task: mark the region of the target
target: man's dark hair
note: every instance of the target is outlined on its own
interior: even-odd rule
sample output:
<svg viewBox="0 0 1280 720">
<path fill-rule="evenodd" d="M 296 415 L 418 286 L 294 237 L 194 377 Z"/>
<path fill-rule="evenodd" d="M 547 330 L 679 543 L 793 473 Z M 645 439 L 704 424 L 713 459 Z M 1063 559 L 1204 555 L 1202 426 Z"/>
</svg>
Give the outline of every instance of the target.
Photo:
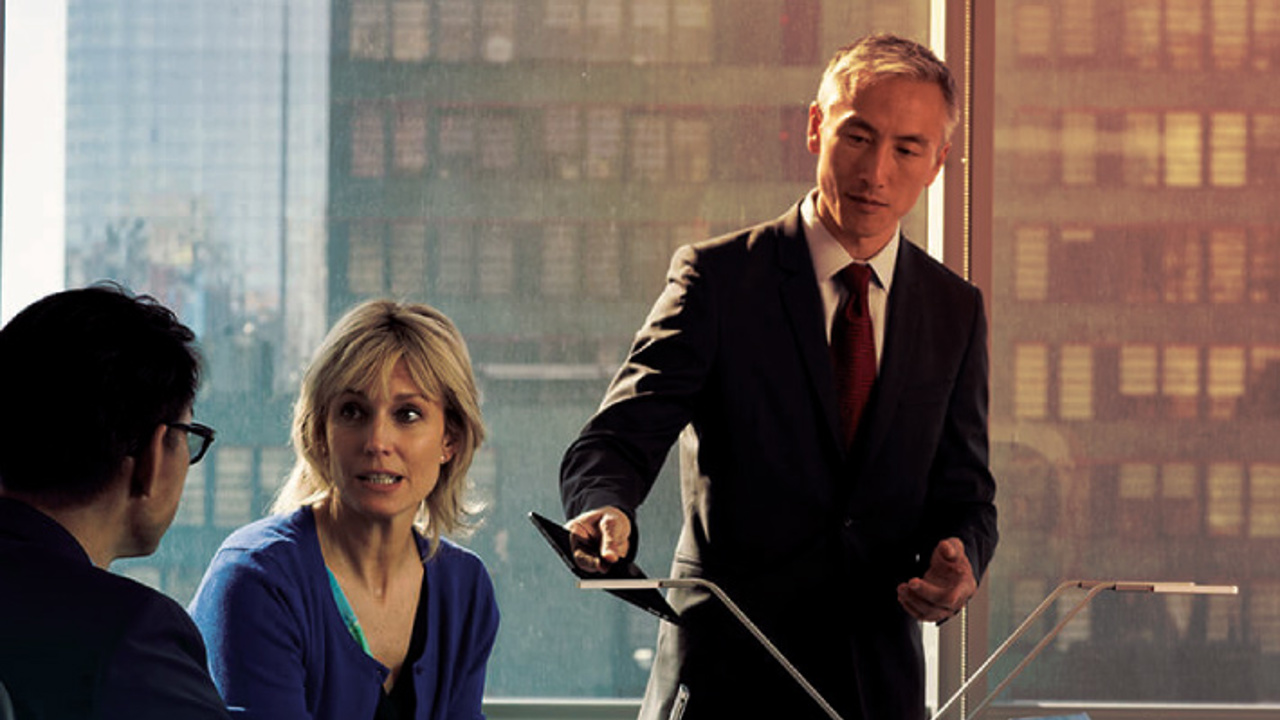
<svg viewBox="0 0 1280 720">
<path fill-rule="evenodd" d="M 137 296 L 118 285 L 102 284 L 52 294 L 26 307 L 0 331 L 0 455 L 0 487 L 10 492 L 31 494 L 52 503 L 75 505 L 89 501 L 104 489 L 125 456 L 137 456 L 161 423 L 178 421 L 194 400 L 200 378 L 200 356 L 193 344 L 195 336 L 170 310 L 148 295 Z"/>
</svg>

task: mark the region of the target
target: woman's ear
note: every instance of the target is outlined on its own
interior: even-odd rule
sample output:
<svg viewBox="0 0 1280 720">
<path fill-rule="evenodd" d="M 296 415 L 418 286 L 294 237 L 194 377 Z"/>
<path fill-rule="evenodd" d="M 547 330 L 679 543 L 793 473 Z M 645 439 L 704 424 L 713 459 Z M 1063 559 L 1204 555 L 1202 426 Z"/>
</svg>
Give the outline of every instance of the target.
<svg viewBox="0 0 1280 720">
<path fill-rule="evenodd" d="M 451 432 L 446 432 L 442 445 L 442 449 L 440 461 L 442 465 L 451 461 L 455 454 L 456 443 Z"/>
<path fill-rule="evenodd" d="M 152 493 L 162 468 L 162 463 L 166 449 L 165 444 L 169 430 L 167 424 L 161 423 L 155 429 L 149 439 L 139 450 L 136 457 L 125 459 L 133 461 L 130 482 L 130 497 L 143 497 L 148 496 Z"/>
</svg>

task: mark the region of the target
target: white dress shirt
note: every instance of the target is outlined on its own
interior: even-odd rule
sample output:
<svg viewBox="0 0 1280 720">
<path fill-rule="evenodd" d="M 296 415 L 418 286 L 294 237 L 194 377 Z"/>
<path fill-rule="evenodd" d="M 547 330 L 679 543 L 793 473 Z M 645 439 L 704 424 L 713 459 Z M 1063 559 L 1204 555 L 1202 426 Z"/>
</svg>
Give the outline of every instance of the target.
<svg viewBox="0 0 1280 720">
<path fill-rule="evenodd" d="M 838 275 L 845 267 L 856 262 L 827 229 L 818 217 L 816 205 L 817 192 L 815 188 L 801 204 L 801 216 L 805 234 L 822 300 L 828 346 L 831 341 L 831 334 L 835 315 L 848 296 L 849 291 Z M 873 271 L 868 293 L 868 302 L 875 340 L 875 353 L 878 368 L 882 356 L 887 300 L 891 287 L 901 235 L 900 224 L 889 243 L 867 262 Z"/>
</svg>

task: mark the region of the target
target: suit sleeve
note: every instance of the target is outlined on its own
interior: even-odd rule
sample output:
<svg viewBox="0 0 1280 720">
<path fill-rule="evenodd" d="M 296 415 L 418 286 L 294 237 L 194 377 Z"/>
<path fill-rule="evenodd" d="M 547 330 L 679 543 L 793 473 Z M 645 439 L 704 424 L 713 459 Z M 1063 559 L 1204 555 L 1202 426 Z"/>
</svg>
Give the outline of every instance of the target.
<svg viewBox="0 0 1280 720">
<path fill-rule="evenodd" d="M 224 720 L 230 716 L 207 671 L 204 646 L 196 628 L 181 607 L 167 598 L 155 597 L 138 610 L 135 622 L 124 633 L 120 644 L 106 666 L 99 696 L 100 705 L 93 717 L 114 720 L 168 720 L 172 718 Z"/>
<path fill-rule="evenodd" d="M 570 517 L 610 504 L 632 514 L 647 495 L 669 451 L 682 429 L 693 419 L 695 403 L 715 358 L 717 335 L 714 306 L 695 249 L 685 246 L 673 256 L 665 288 L 635 339 L 630 354 L 612 382 L 600 408 L 566 452 L 561 467 L 561 494 L 566 515 Z"/>
<path fill-rule="evenodd" d="M 994 500 L 995 482 L 989 468 L 988 409 L 989 396 L 987 334 L 986 318 L 980 292 L 974 289 L 969 337 L 949 403 L 941 440 L 931 468 L 924 526 L 926 535 L 918 551 L 923 565 L 927 565 L 933 546 L 946 537 L 958 537 L 963 541 L 976 577 L 980 580 L 994 552 L 998 537 Z"/>
<path fill-rule="evenodd" d="M 231 712 L 239 717 L 278 720 L 307 720 L 311 718 L 305 700 L 304 635 L 299 613 L 292 608 L 290 594 L 282 584 L 283 572 L 264 565 L 257 557 L 237 550 L 221 550 L 215 557 L 190 607 L 190 611 L 208 646 L 210 671 Z"/>
</svg>

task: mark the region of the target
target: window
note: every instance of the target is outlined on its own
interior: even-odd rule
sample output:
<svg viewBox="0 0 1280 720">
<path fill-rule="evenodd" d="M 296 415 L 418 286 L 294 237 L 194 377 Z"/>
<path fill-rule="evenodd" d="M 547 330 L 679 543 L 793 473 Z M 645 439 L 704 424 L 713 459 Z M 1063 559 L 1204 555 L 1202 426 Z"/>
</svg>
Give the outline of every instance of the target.
<svg viewBox="0 0 1280 720">
<path fill-rule="evenodd" d="M 59 63 L 8 63 L 7 91 L 44 66 L 66 84 L 65 122 L 40 121 L 67 129 L 55 152 L 18 161 L 29 142 L 6 140 L 6 201 L 48 167 L 66 186 L 52 232 L 4 232 L 6 314 L 14 276 L 36 276 L 35 266 L 11 254 L 31 243 L 57 248 L 55 286 L 114 277 L 169 302 L 199 333 L 212 370 L 196 412 L 221 432 L 209 459 L 192 470 L 178 518 L 158 555 L 123 567 L 185 602 L 219 539 L 262 513 L 293 462 L 285 419 L 307 360 L 331 322 L 354 301 L 385 294 L 430 302 L 449 312 L 467 335 L 480 376 L 491 440 L 477 460 L 471 478 L 490 507 L 470 544 L 491 567 L 507 619 L 488 683 L 492 697 L 636 698 L 643 689 L 655 625 L 607 597 L 575 591 L 529 532 L 525 511 L 556 513 L 558 457 L 593 409 L 663 281 L 674 247 L 776 216 L 813 185 L 813 159 L 803 144 L 805 107 L 828 53 L 854 35 L 880 28 L 928 38 L 932 9 L 959 4 L 904 0 L 322 0 L 236 3 L 236 12 L 210 12 L 215 0 L 169 3 L 69 0 Z M 1064 577 L 1116 573 L 1240 584 L 1243 596 L 1100 605 L 1081 615 L 1002 701 L 1125 702 L 1249 704 L 1280 702 L 1272 678 L 1280 667 L 1279 455 L 1268 433 L 1280 417 L 1280 230 L 1273 207 L 1280 176 L 1280 116 L 1273 98 L 1280 65 L 1280 0 L 994 0 L 976 27 L 977 140 L 967 160 L 991 181 L 968 198 L 948 190 L 949 209 L 973 202 L 973 270 L 991 317 L 991 430 L 1005 544 L 985 584 L 991 646 Z M 668 467 L 643 511 L 643 565 L 654 573 L 668 565 L 676 533 L 677 481 Z M 9 53 L 45 25 L 21 19 L 28 8 L 60 3 L 8 3 Z M 7 102 L 4 129 L 14 133 L 27 103 Z M 906 220 L 911 237 L 924 238 L 924 204 Z M 603 627 L 590 641 L 548 627 Z M 1128 666 L 1107 665 L 1124 638 Z M 952 32 L 947 55 L 967 56 Z M 1053 714 L 1009 707 L 1007 717 Z M 581 672 L 560 672 L 571 653 Z"/>
</svg>

